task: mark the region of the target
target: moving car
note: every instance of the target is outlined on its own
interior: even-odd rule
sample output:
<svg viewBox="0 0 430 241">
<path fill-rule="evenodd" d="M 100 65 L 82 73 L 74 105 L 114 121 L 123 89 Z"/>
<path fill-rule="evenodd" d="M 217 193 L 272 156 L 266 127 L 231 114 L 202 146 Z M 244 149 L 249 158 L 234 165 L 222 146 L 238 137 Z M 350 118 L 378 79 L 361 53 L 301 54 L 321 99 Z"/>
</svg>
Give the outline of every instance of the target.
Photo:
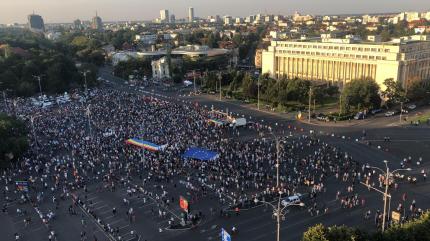
<svg viewBox="0 0 430 241">
<path fill-rule="evenodd" d="M 298 193 L 297 193 L 293 195 L 285 198 L 281 201 L 281 203 L 284 207 L 289 205 L 296 204 L 300 203 L 301 201 L 302 194 Z"/>
</svg>

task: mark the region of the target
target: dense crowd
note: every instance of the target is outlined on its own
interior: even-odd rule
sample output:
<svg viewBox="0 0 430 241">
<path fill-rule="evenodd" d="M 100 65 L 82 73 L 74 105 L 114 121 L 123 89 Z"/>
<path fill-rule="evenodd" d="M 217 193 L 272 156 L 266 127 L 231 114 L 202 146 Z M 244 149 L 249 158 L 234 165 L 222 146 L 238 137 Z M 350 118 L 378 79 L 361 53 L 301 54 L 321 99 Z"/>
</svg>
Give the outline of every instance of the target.
<svg viewBox="0 0 430 241">
<path fill-rule="evenodd" d="M 285 130 L 276 132 L 267 126 L 257 124 L 251 125 L 242 130 L 212 125 L 207 119 L 223 117 L 206 108 L 108 89 L 99 89 L 92 92 L 87 102 L 75 101 L 44 109 L 33 107 L 29 101 L 19 100 L 16 106 L 16 114 L 27 121 L 30 130 L 31 148 L 24 158 L 13 167 L 3 171 L 1 179 L 4 185 L 4 212 L 9 211 L 7 203 L 14 199 L 24 202 L 29 202 L 36 207 L 41 202 L 52 201 L 57 207 L 79 189 L 88 192 L 88 186 L 96 186 L 97 191 L 114 191 L 118 186 L 127 188 L 132 196 L 139 190 L 137 184 L 141 184 L 144 195 L 160 203 L 158 214 L 163 217 L 162 207 L 167 207 L 179 198 L 169 193 L 169 188 L 178 185 L 179 176 L 188 190 L 192 190 L 192 203 L 208 195 L 218 197 L 220 213 L 244 208 L 255 205 L 254 200 L 273 201 L 281 191 L 284 197 L 300 192 L 306 194 L 308 199 L 306 207 L 310 215 L 319 215 L 330 211 L 326 203 L 317 200 L 321 193 L 327 192 L 327 180 L 333 178 L 344 186 L 335 195 L 341 208 L 353 208 L 366 205 L 366 201 L 356 189 L 362 181 L 376 187 L 384 185 L 383 177 L 338 149 L 317 138 L 299 132 L 294 136 L 286 134 Z M 189 147 L 195 146 L 215 151 L 220 154 L 217 159 L 207 162 L 191 159 L 184 159 L 180 156 Z M 134 137 L 167 146 L 163 151 L 151 152 L 126 144 L 125 140 Z M 29 180 L 29 193 L 16 192 L 14 180 Z M 88 206 L 84 197 L 75 197 L 75 205 L 80 205 L 97 220 L 97 216 Z M 191 220 L 193 224 L 206 213 L 215 212 L 215 207 L 186 217 L 184 221 Z M 56 216 L 53 212 L 39 215 L 47 225 Z M 115 235 L 118 228 L 109 226 L 98 220 L 107 232 Z M 241 138 L 240 132 L 257 133 L 255 138 Z M 420 211 L 414 202 L 408 213 L 413 216 Z M 380 225 L 381 213 L 376 211 L 375 224 Z M 136 220 L 132 209 L 127 215 L 131 222 Z M 68 206 L 68 213 L 75 214 L 77 206 Z M 277 183 L 277 161 L 279 161 L 279 187 Z M 367 220 L 370 216 L 370 209 L 364 213 Z M 55 232 L 51 231 L 50 240 L 55 239 Z M 279 156 L 277 156 L 277 140 L 279 144 Z M 427 175 L 423 168 L 422 175 Z"/>
</svg>

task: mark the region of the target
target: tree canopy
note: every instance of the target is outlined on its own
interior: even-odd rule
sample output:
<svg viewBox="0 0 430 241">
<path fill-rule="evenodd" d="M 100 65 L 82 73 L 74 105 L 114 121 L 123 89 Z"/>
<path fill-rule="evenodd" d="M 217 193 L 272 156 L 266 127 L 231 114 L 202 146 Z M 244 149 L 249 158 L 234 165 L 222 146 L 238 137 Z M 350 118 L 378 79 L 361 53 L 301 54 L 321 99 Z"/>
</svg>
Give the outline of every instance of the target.
<svg viewBox="0 0 430 241">
<path fill-rule="evenodd" d="M 0 114 L 0 167 L 5 167 L 9 165 L 11 161 L 15 161 L 27 150 L 28 146 L 27 134 L 27 130 L 24 124 L 20 121 L 12 117 L 10 117 L 4 114 Z"/>
<path fill-rule="evenodd" d="M 46 40 L 43 36 L 32 33 L 26 30 L 19 30 L 11 29 L 0 35 L 0 45 L 4 44 L 15 50 L 8 53 L 0 53 L 0 90 L 7 90 L 9 95 L 24 96 L 30 96 L 40 92 L 39 88 L 38 77 L 40 77 L 40 84 L 43 92 L 48 94 L 61 93 L 72 88 L 76 88 L 83 87 L 84 78 L 80 71 L 76 66 L 76 59 L 81 59 L 84 66 L 91 66 L 86 70 L 90 70 L 94 73 L 88 76 L 88 84 L 92 85 L 96 84 L 95 77 L 97 70 L 94 65 L 88 65 L 87 62 L 94 64 L 102 64 L 104 61 L 104 55 L 97 50 L 89 50 L 90 52 L 81 53 L 75 51 L 81 49 L 83 44 L 97 46 L 97 44 L 81 36 L 73 39 L 69 45 L 60 42 L 56 43 Z M 21 50 L 17 51 L 18 47 L 23 49 L 24 55 Z M 85 47 L 81 52 L 89 48 Z"/>
<path fill-rule="evenodd" d="M 367 79 L 356 79 L 346 84 L 341 94 L 341 104 L 343 112 L 350 112 L 352 107 L 356 110 L 379 108 L 381 103 L 381 99 L 379 93 L 379 87 L 377 83 L 373 80 Z"/>
<path fill-rule="evenodd" d="M 399 224 L 395 224 L 387 229 L 384 233 L 377 232 L 375 233 L 369 233 L 360 229 L 343 226 L 336 226 L 326 227 L 322 224 L 318 224 L 308 229 L 303 235 L 302 241 L 393 241 L 391 240 L 411 241 L 415 240 L 426 241 L 430 241 L 430 213 L 426 212 L 418 218 L 409 221 L 401 225 Z"/>
</svg>

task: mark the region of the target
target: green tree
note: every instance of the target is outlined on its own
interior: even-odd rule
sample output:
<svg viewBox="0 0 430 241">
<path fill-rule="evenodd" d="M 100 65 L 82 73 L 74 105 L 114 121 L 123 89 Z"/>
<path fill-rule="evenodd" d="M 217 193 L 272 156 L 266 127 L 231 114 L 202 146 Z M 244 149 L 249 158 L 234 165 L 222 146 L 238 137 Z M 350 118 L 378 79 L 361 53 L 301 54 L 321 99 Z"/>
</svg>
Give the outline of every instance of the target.
<svg viewBox="0 0 430 241">
<path fill-rule="evenodd" d="M 415 101 L 425 99 L 423 98 L 429 97 L 429 92 L 428 94 L 429 89 L 428 88 L 425 84 L 425 82 L 419 79 L 415 79 L 417 80 L 412 80 L 408 85 L 407 93 L 406 94 L 406 98 L 409 100 Z"/>
<path fill-rule="evenodd" d="M 7 167 L 11 162 L 16 161 L 19 157 L 23 155 L 26 150 L 28 149 L 27 130 L 24 124 L 20 121 L 12 117 L 7 116 L 4 114 L 0 114 L 0 167 Z"/>
<path fill-rule="evenodd" d="M 343 225 L 341 226 L 332 226 L 327 228 L 327 234 L 326 236 L 328 240 L 333 241 L 358 241 L 362 239 L 362 234 L 358 231 L 352 228 Z"/>
<path fill-rule="evenodd" d="M 351 109 L 351 107 L 355 107 L 356 110 L 368 109 L 379 108 L 381 103 L 381 99 L 379 95 L 379 88 L 378 84 L 374 81 L 369 79 L 357 79 L 347 83 L 342 92 L 340 97 L 342 105 L 342 112 L 349 112 Z"/>
<path fill-rule="evenodd" d="M 387 99 L 387 103 L 388 105 L 397 104 L 406 100 L 406 94 L 404 89 L 403 88 L 401 83 L 397 81 L 393 81 L 395 80 L 391 78 L 389 79 L 384 80 L 384 84 L 386 88 L 383 92 L 382 90 L 382 95 Z"/>
<path fill-rule="evenodd" d="M 89 44 L 90 40 L 88 37 L 84 36 L 79 36 L 75 37 L 72 41 L 71 44 L 79 49 L 83 49 L 87 48 L 88 44 Z"/>
<path fill-rule="evenodd" d="M 298 101 L 302 103 L 307 103 L 308 101 L 308 93 L 310 89 L 310 81 L 303 80 L 299 79 L 295 79 L 289 80 L 288 83 L 286 91 L 288 92 L 288 100 Z"/>
<path fill-rule="evenodd" d="M 242 82 L 242 87 L 244 96 L 245 96 L 248 98 L 256 98 L 258 93 L 257 94 L 258 90 L 257 81 L 253 80 L 251 76 L 248 74 L 246 74 L 243 79 Z"/>
<path fill-rule="evenodd" d="M 152 75 L 152 71 L 151 60 L 147 58 L 140 58 L 136 59 L 131 59 L 127 61 L 123 61 L 118 63 L 114 68 L 114 74 L 124 79 L 128 79 L 130 75 L 134 75 L 140 78 L 147 76 L 147 77 Z"/>
<path fill-rule="evenodd" d="M 326 232 L 325 228 L 322 224 L 318 224 L 310 228 L 303 234 L 303 238 L 302 241 L 330 241 L 330 240 L 326 238 Z"/>
</svg>

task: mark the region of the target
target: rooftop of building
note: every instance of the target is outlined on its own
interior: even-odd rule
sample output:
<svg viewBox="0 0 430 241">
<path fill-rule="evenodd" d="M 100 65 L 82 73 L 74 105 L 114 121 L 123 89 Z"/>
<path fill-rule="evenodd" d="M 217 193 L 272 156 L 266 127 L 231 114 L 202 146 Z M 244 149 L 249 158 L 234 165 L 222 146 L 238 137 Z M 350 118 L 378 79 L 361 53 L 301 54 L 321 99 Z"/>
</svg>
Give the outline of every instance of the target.
<svg viewBox="0 0 430 241">
<path fill-rule="evenodd" d="M 355 44 L 378 45 L 388 45 L 397 46 L 403 44 L 407 44 L 421 42 L 430 42 L 430 35 L 418 35 L 406 36 L 398 38 L 391 39 L 390 41 L 383 41 L 373 40 L 375 41 L 370 40 L 362 39 L 356 36 L 348 35 L 343 38 L 339 38 L 327 36 L 317 37 L 307 38 L 309 37 L 303 37 L 299 39 L 283 40 L 274 40 L 274 42 L 297 42 L 322 43 L 345 44 Z M 377 37 L 379 36 L 374 36 Z"/>
</svg>

